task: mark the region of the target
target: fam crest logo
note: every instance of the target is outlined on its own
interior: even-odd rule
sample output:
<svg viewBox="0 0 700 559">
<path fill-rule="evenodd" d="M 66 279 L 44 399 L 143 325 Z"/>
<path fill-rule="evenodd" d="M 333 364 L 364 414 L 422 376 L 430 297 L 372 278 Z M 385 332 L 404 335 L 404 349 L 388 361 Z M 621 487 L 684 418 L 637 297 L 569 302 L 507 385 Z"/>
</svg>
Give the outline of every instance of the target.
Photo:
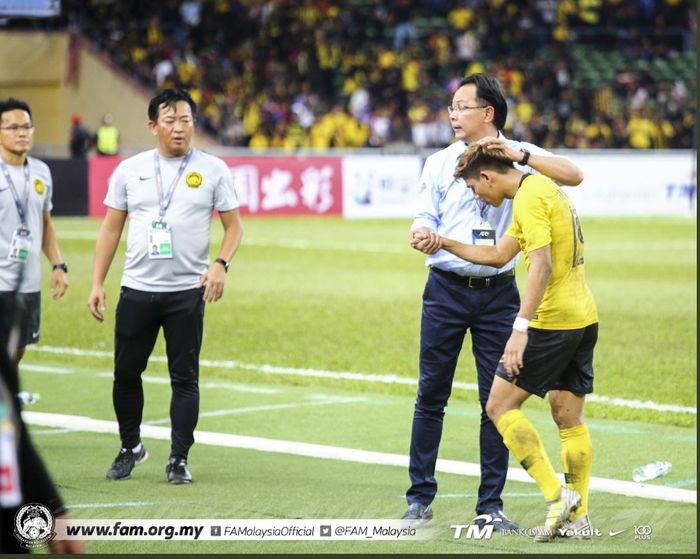
<svg viewBox="0 0 700 559">
<path fill-rule="evenodd" d="M 14 535 L 24 548 L 29 549 L 36 549 L 46 546 L 56 535 L 53 529 L 55 525 L 55 520 L 53 514 L 46 506 L 36 503 L 30 503 L 21 507 L 17 512 L 15 516 L 15 530 Z"/>
<path fill-rule="evenodd" d="M 44 182 L 40 179 L 35 179 L 34 183 L 34 187 L 35 191 L 38 195 L 42 195 L 43 194 L 45 190 L 45 186 Z"/>
<path fill-rule="evenodd" d="M 193 188 L 199 188 L 202 183 L 202 175 L 198 172 L 191 172 L 186 175 L 185 181 L 188 187 Z"/>
</svg>

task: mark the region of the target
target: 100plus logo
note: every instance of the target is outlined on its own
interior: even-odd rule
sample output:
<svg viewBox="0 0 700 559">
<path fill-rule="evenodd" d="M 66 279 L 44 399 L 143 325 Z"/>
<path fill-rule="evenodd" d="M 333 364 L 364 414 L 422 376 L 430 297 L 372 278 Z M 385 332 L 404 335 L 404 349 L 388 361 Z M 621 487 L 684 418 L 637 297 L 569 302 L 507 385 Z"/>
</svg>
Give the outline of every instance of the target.
<svg viewBox="0 0 700 559">
<path fill-rule="evenodd" d="M 649 525 L 634 525 L 635 540 L 650 540 L 652 532 L 652 527 Z"/>
</svg>

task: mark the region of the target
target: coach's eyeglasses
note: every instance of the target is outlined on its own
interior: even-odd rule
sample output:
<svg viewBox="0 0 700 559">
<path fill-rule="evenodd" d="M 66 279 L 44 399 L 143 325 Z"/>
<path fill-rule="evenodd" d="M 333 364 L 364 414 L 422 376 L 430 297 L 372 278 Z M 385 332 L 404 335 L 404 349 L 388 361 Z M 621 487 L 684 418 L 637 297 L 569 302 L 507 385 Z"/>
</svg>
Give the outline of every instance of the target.
<svg viewBox="0 0 700 559">
<path fill-rule="evenodd" d="M 478 106 L 472 106 L 474 107 L 466 106 L 453 106 L 451 105 L 446 107 L 449 115 L 451 115 L 456 112 L 456 113 L 460 113 L 467 110 L 485 108 L 489 106 L 490 105 Z"/>
<path fill-rule="evenodd" d="M 7 130 L 12 133 L 16 133 L 20 131 L 20 130 L 29 132 L 33 132 L 35 126 L 31 124 L 26 125 L 13 125 L 2 127 L 0 127 L 1 130 Z"/>
</svg>

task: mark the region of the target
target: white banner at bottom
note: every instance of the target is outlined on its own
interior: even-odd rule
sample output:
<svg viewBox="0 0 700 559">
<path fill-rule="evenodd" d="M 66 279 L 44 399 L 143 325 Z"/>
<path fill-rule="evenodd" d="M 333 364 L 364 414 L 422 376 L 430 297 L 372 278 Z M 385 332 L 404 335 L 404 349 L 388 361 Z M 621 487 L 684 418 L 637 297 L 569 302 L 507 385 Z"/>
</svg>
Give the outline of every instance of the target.
<svg viewBox="0 0 700 559">
<path fill-rule="evenodd" d="M 263 540 L 423 540 L 429 535 L 425 531 L 418 529 L 414 522 L 394 519 L 298 519 L 290 520 L 268 519 L 110 519 L 102 520 L 56 519 L 56 539 L 64 540 Z"/>
</svg>

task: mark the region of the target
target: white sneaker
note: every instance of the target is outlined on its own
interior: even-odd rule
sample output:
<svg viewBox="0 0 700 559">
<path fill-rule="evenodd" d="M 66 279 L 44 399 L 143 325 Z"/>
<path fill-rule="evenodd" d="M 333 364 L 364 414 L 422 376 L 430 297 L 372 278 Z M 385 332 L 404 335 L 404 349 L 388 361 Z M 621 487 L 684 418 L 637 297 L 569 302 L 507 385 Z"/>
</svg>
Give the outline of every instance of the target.
<svg viewBox="0 0 700 559">
<path fill-rule="evenodd" d="M 570 539 L 591 539 L 593 535 L 593 529 L 590 522 L 589 516 L 587 514 L 573 521 L 567 520 L 563 522 L 561 527 L 558 531 L 557 536 L 560 537 Z"/>
<path fill-rule="evenodd" d="M 559 529 L 572 513 L 576 511 L 580 505 L 581 501 L 580 493 L 562 486 L 559 498 L 557 500 L 546 503 L 546 515 L 544 525 L 536 528 L 534 538 L 535 542 L 548 542 L 554 539 L 558 533 Z"/>
</svg>

